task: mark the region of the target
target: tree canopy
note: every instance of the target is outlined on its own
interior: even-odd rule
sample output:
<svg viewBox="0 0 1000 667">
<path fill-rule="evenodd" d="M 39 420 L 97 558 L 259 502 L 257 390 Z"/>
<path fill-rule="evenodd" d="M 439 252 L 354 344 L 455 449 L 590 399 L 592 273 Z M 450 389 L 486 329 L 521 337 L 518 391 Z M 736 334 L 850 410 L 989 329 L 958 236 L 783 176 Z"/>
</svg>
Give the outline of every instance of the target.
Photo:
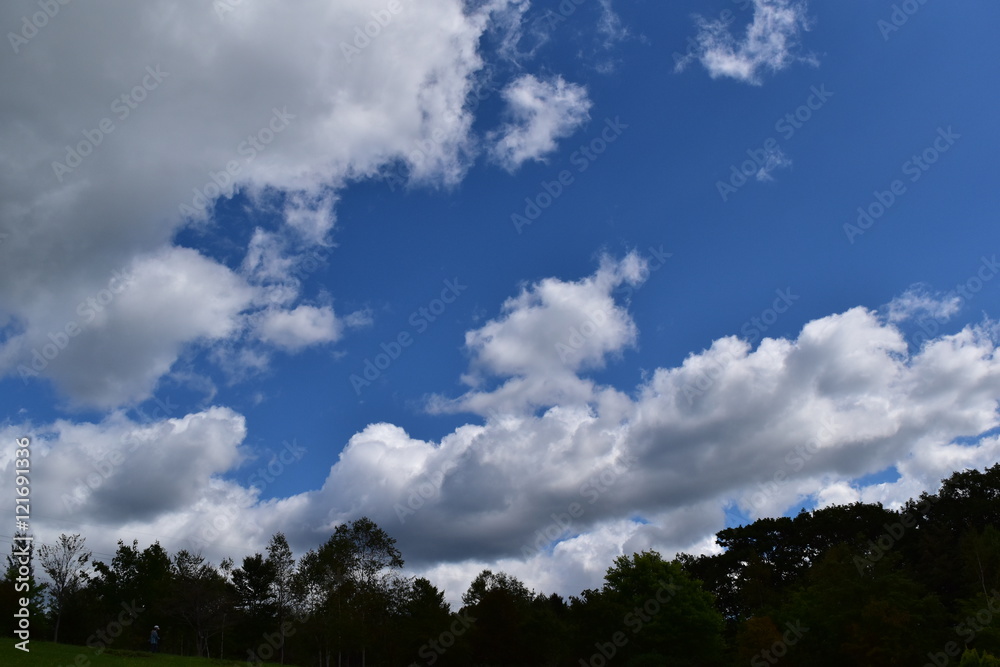
<svg viewBox="0 0 1000 667">
<path fill-rule="evenodd" d="M 923 494 L 896 510 L 863 502 L 800 512 L 794 517 L 763 518 L 718 532 L 720 552 L 709 555 L 677 554 L 672 560 L 653 550 L 620 555 L 607 568 L 601 585 L 568 598 L 535 591 L 510 573 L 485 569 L 471 581 L 456 611 L 430 579 L 403 575 L 404 560 L 394 538 L 366 516 L 335 527 L 325 542 L 295 558 L 284 534 L 273 534 L 264 553 L 242 554 L 214 565 L 197 552 L 121 542 L 109 561 L 93 560 L 81 535 L 62 535 L 52 544 L 29 550 L 28 567 L 10 554 L 0 588 L 0 613 L 13 613 L 19 597 L 29 596 L 34 627 L 60 641 L 86 644 L 91 650 L 147 648 L 150 627 L 159 624 L 163 652 L 295 665 L 460 666 L 739 665 L 867 666 L 945 664 L 978 667 L 997 664 L 1000 641 L 1000 463 L 983 471 L 968 470 L 952 474 L 935 494 Z M 44 586 L 34 580 L 36 564 L 48 577 Z"/>
</svg>

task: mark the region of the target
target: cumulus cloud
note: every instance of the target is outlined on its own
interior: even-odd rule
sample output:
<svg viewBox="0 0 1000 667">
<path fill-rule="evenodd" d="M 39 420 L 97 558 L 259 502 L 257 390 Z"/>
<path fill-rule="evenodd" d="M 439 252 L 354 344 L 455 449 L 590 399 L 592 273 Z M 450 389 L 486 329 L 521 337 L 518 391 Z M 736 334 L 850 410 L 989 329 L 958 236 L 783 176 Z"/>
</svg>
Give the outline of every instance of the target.
<svg viewBox="0 0 1000 667">
<path fill-rule="evenodd" d="M 8 97 L 19 101 L 0 110 L 0 228 L 5 234 L 0 275 L 0 374 L 18 374 L 77 315 L 77 304 L 106 290 L 114 272 L 129 269 L 136 274 L 135 284 L 105 307 L 58 357 L 35 362 L 73 402 L 106 408 L 141 401 L 190 345 L 224 346 L 214 358 L 266 358 L 266 352 L 238 349 L 251 326 L 240 316 L 258 313 L 263 337 L 288 350 L 337 337 L 333 313 L 298 303 L 301 277 L 286 273 L 313 252 L 331 249 L 337 193 L 347 183 L 377 174 L 386 164 L 405 163 L 414 182 L 454 184 L 464 175 L 476 150 L 472 114 L 464 105 L 483 68 L 478 42 L 496 16 L 518 17 L 523 1 L 491 0 L 471 9 L 461 0 L 427 0 L 418 6 L 409 3 L 359 49 L 356 35 L 385 4 L 374 0 L 341 3 L 307 2 L 291 10 L 277 2 L 237 3 L 218 11 L 219 3 L 181 4 L 162 0 L 150 3 L 67 7 L 0 63 Z M 239 274 L 205 254 L 174 246 L 176 233 L 187 225 L 211 229 L 214 201 L 232 196 L 239 189 L 261 208 L 278 207 L 279 229 L 256 233 Z M 525 132 L 512 150 L 526 160 L 544 149 L 544 134 L 566 128 L 531 108 L 529 92 L 514 102 Z M 570 85 L 538 84 L 544 99 L 570 109 L 579 89 Z M 0 24 L 16 26 L 38 6 L 26 0 L 0 6 Z"/>
<path fill-rule="evenodd" d="M 810 320 L 792 339 L 763 339 L 756 348 L 734 336 L 721 338 L 676 366 L 657 368 L 628 393 L 587 379 L 581 374 L 636 342 L 637 330 L 626 309 L 612 298 L 620 284 L 638 284 L 646 274 L 642 261 L 631 254 L 620 260 L 604 259 L 593 274 L 572 282 L 551 278 L 526 286 L 502 306 L 500 315 L 466 336 L 472 382 L 467 393 L 454 399 L 436 399 L 435 409 L 476 412 L 483 417 L 433 441 L 413 437 L 399 424 L 373 423 L 350 438 L 319 489 L 261 502 L 260 489 L 226 480 L 253 453 L 245 451 L 243 418 L 224 407 L 139 425 L 115 413 L 98 424 L 6 425 L 0 434 L 11 439 L 28 434 L 41 444 L 35 492 L 50 503 L 45 512 L 68 521 L 82 517 L 108 539 L 153 531 L 170 548 L 198 545 L 213 559 L 261 547 L 271 533 L 285 530 L 298 550 L 315 546 L 337 524 L 366 514 L 396 537 L 412 568 L 450 587 L 453 600 L 483 566 L 503 567 L 539 590 L 573 593 L 597 583 L 613 556 L 635 550 L 711 552 L 713 534 L 725 525 L 725 509 L 735 506 L 752 517 L 779 514 L 809 502 L 821 506 L 859 500 L 895 505 L 936 486 L 955 469 L 987 466 L 1000 454 L 1000 438 L 988 432 L 1000 425 L 996 397 L 1000 391 L 1000 360 L 992 328 L 970 326 L 911 351 L 894 323 L 863 307 Z M 79 507 L 56 506 L 56 498 L 112 461 L 111 483 L 86 493 Z M 896 466 L 897 480 L 860 487 L 856 480 Z M 563 360 L 555 347 L 575 331 L 581 334 Z M 0 477 L 0 492 L 10 492 L 11 474 Z M 177 471 L 163 479 L 146 478 L 159 469 Z M 155 487 L 155 498 L 132 498 Z"/>
<path fill-rule="evenodd" d="M 724 507 L 734 502 L 752 516 L 776 515 L 806 503 L 826 504 L 876 495 L 875 489 L 854 489 L 852 481 L 901 461 L 899 481 L 878 491 L 878 500 L 895 504 L 935 485 L 957 466 L 989 463 L 997 446 L 995 437 L 975 437 L 1000 424 L 994 398 L 1000 387 L 1000 370 L 993 339 L 973 326 L 910 355 L 900 332 L 867 309 L 857 308 L 809 322 L 794 340 L 765 339 L 756 350 L 736 337 L 721 339 L 676 367 L 658 369 L 630 395 L 590 383 L 581 383 L 578 396 L 562 394 L 536 414 L 485 410 L 506 391 L 506 385 L 480 394 L 486 424 L 463 426 L 436 443 L 415 440 L 396 426 L 374 425 L 353 440 L 320 492 L 318 506 L 344 508 L 343 519 L 361 507 L 394 530 L 418 564 L 467 555 L 466 561 L 433 567 L 434 572 L 468 573 L 485 562 L 521 563 L 510 571 L 531 571 L 530 582 L 549 582 L 549 568 L 582 574 L 586 556 L 572 546 L 591 543 L 616 525 L 617 540 L 602 545 L 601 553 L 642 548 L 709 550 L 711 534 L 724 527 Z M 520 329 L 530 349 L 532 335 L 547 341 L 550 334 Z M 334 521 L 337 513 L 326 509 L 312 520 Z M 522 311 L 508 304 L 505 317 L 514 321 Z M 526 301 L 520 307 L 529 315 L 538 305 Z M 356 500 L 365 488 L 379 491 Z M 973 444 L 955 444 L 970 435 Z"/>
<path fill-rule="evenodd" d="M 413 568 L 439 580 L 454 600 L 482 566 L 503 567 L 539 590 L 573 593 L 596 584 L 615 555 L 637 549 L 711 551 L 727 507 L 737 506 L 752 516 L 781 513 L 808 498 L 821 505 L 858 499 L 894 504 L 933 487 L 955 468 L 987 465 L 1000 455 L 997 404 L 1000 375 L 994 328 L 970 326 L 910 350 L 896 325 L 922 312 L 948 318 L 955 300 L 911 290 L 880 315 L 861 307 L 817 318 L 789 339 L 764 339 L 756 348 L 735 336 L 720 338 L 674 367 L 655 368 L 627 391 L 600 383 L 590 375 L 639 342 L 640 333 L 617 289 L 641 284 L 649 269 L 630 254 L 577 279 L 551 277 L 525 286 L 464 340 L 469 364 L 459 396 L 431 398 L 429 410 L 475 416 L 438 440 L 420 440 L 399 424 L 371 423 L 350 438 L 318 489 L 264 501 L 261 485 L 233 480 L 258 453 L 247 445 L 244 417 L 224 406 L 139 422 L 116 410 L 96 421 L 0 424 L 3 441 L 32 437 L 34 525 L 42 542 L 71 526 L 107 554 L 119 539 L 161 540 L 168 549 L 196 548 L 215 561 L 262 548 L 270 534 L 283 529 L 299 552 L 324 540 L 337 523 L 368 514 L 395 536 Z M 371 323 L 367 311 L 338 315 L 328 303 L 303 303 L 303 278 L 333 258 L 337 197 L 343 185 L 402 162 L 412 182 L 457 184 L 479 150 L 467 101 L 482 75 L 481 37 L 498 25 L 504 45 L 517 44 L 525 0 L 411 2 L 357 53 L 347 48 L 381 2 L 300 3 L 294 12 L 278 2 L 239 3 L 220 15 L 210 3 L 154 2 L 67 7 L 0 65 L 10 103 L 0 110 L 0 324 L 0 373 L 49 378 L 72 402 L 107 409 L 142 401 L 190 346 L 203 345 L 232 376 L 266 370 L 270 352 L 335 342 L 350 327 Z M 508 170 L 544 157 L 586 121 L 591 103 L 583 86 L 524 73 L 503 89 L 509 122 L 488 137 L 491 157 Z M 753 20 L 740 40 L 721 24 L 701 20 L 696 59 L 713 75 L 754 83 L 797 60 L 806 3 L 789 0 L 753 0 Z M 274 228 L 256 229 L 232 265 L 176 242 L 179 229 L 213 227 L 213 200 L 232 196 L 238 188 L 276 220 Z M 0 5 L 0 22 L 11 26 L 38 9 L 32 0 Z M 625 36 L 609 2 L 602 0 L 600 32 L 610 40 Z M 0 448 L 0 493 L 12 497 L 12 447 Z M 855 480 L 894 465 L 898 480 L 860 487 Z M 289 449 L 268 459 L 285 471 L 301 456 Z M 764 181 L 788 160 L 777 153 L 756 175 Z M 338 441 L 316 447 L 341 451 Z"/>
<path fill-rule="evenodd" d="M 637 256 L 603 260 L 594 274 L 572 282 L 550 278 L 528 286 L 503 304 L 499 316 L 467 335 L 472 383 L 469 393 L 443 405 L 486 415 L 485 424 L 467 424 L 436 442 L 415 439 L 398 425 L 372 424 L 351 438 L 320 489 L 262 503 L 258 491 L 224 479 L 246 459 L 243 418 L 224 407 L 141 425 L 115 413 L 98 424 L 9 425 L 5 438 L 32 434 L 39 446 L 36 488 L 47 515 L 109 537 L 103 551 L 112 551 L 114 536 L 155 535 L 171 548 L 199 547 L 215 558 L 258 547 L 276 530 L 286 530 L 300 549 L 316 544 L 337 523 L 367 513 L 395 535 L 414 566 L 459 593 L 482 566 L 503 567 L 541 590 L 576 591 L 595 584 L 614 555 L 636 549 L 711 551 L 711 534 L 724 525 L 724 507 L 735 502 L 752 515 L 778 514 L 810 497 L 820 505 L 861 499 L 892 504 L 930 488 L 956 467 L 991 463 L 1000 446 L 994 436 L 959 445 L 957 439 L 982 433 L 998 425 L 994 396 L 1000 387 L 994 342 L 987 331 L 971 327 L 910 353 L 894 324 L 861 307 L 812 321 L 793 339 L 764 339 L 756 349 L 736 337 L 722 338 L 676 367 L 657 369 L 629 395 L 584 379 L 579 375 L 635 342 L 638 333 L 624 305 L 613 300 L 618 286 L 640 284 L 647 268 Z M 293 344 L 322 333 L 323 310 L 296 307 L 282 331 Z M 136 281 L 168 289 L 166 255 L 134 272 Z M 851 480 L 897 463 L 900 475 L 896 482 L 856 489 Z M 200 325 L 206 335 L 222 335 L 228 325 L 208 311 Z M 190 250 L 179 261 L 208 262 Z M 491 390 L 485 384 L 489 377 L 503 382 Z"/>
<path fill-rule="evenodd" d="M 547 373 L 557 367 L 575 371 L 584 367 L 601 365 L 605 354 L 634 343 L 637 334 L 635 326 L 627 312 L 615 303 L 611 292 L 623 284 L 635 286 L 644 281 L 646 269 L 644 261 L 637 254 L 629 254 L 621 263 L 605 258 L 596 274 L 575 282 L 567 282 L 550 277 L 523 289 L 519 295 L 504 302 L 499 318 L 466 335 L 466 345 L 473 352 L 474 366 L 487 369 L 491 374 L 503 376 Z"/>
<path fill-rule="evenodd" d="M 33 466 L 32 482 L 45 492 L 32 495 L 33 510 L 54 524 L 80 524 L 117 527 L 127 522 L 150 520 L 178 511 L 187 511 L 204 496 L 210 479 L 238 465 L 247 454 L 240 446 L 246 432 L 244 417 L 229 409 L 216 407 L 202 412 L 145 424 L 132 421 L 115 411 L 99 423 L 75 423 L 60 419 L 48 427 L 33 431 L 31 450 L 34 461 L 45 464 Z M 0 467 L 9 472 L 13 469 L 13 448 L 5 448 Z"/>
<path fill-rule="evenodd" d="M 258 325 L 259 333 L 261 339 L 286 350 L 294 351 L 312 345 L 336 341 L 340 337 L 343 327 L 331 308 L 301 305 L 291 310 L 278 310 L 265 312 Z"/>
<path fill-rule="evenodd" d="M 468 411 L 484 414 L 497 411 L 520 411 L 554 403 L 569 397 L 581 398 L 589 393 L 589 383 L 578 375 L 580 371 L 603 367 L 608 356 L 636 343 L 637 329 L 626 309 L 615 302 L 613 291 L 623 285 L 637 286 L 645 280 L 648 269 L 645 259 L 632 252 L 619 262 L 605 257 L 595 274 L 575 282 L 549 278 L 524 288 L 519 295 L 504 302 L 499 317 L 466 334 L 465 343 L 472 359 L 470 370 L 462 379 L 475 389 L 488 379 L 509 378 L 500 388 L 490 392 L 475 390 L 458 400 L 448 401 L 438 397 L 433 400 L 432 409 L 444 411 Z"/>
<path fill-rule="evenodd" d="M 811 61 L 813 59 L 799 55 L 800 34 L 809 28 L 806 0 L 752 0 L 753 17 L 741 39 L 733 36 L 729 23 L 721 18 L 710 20 L 700 16 L 696 17 L 698 29 L 694 49 L 676 63 L 676 70 L 681 71 L 697 59 L 712 78 L 727 77 L 759 86 L 764 71 L 777 72 L 800 60 Z"/>
<path fill-rule="evenodd" d="M 490 136 L 493 158 L 508 171 L 513 171 L 529 160 L 541 160 L 555 149 L 557 140 L 569 136 L 588 119 L 591 103 L 583 86 L 566 82 L 559 76 L 543 81 L 528 73 L 515 80 L 504 89 L 503 96 L 512 120 Z"/>
<path fill-rule="evenodd" d="M 222 340 L 239 330 L 241 312 L 251 304 L 252 292 L 236 274 L 191 249 L 166 246 L 155 252 L 134 257 L 128 265 L 112 272 L 100 289 L 86 285 L 64 285 L 58 293 L 46 294 L 40 301 L 22 305 L 17 314 L 26 324 L 24 331 L 6 342 L 2 348 L 11 368 L 27 381 L 42 376 L 50 378 L 64 394 L 83 404 L 108 408 L 149 397 L 159 378 L 168 371 L 186 342 Z"/>
</svg>

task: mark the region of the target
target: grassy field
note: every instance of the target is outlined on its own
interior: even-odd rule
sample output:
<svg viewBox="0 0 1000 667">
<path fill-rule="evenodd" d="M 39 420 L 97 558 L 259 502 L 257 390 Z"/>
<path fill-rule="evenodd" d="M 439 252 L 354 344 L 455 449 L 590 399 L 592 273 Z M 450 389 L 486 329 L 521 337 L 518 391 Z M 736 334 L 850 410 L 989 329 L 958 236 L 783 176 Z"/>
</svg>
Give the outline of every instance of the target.
<svg viewBox="0 0 1000 667">
<path fill-rule="evenodd" d="M 230 660 L 207 659 L 161 654 L 155 655 L 146 652 L 109 649 L 99 656 L 94 650 L 84 646 L 61 644 L 31 640 L 29 646 L 30 652 L 26 653 L 15 648 L 15 638 L 0 638 L 0 665 L 7 667 L 217 667 L 246 666 L 245 662 Z M 264 665 L 277 667 L 277 663 L 263 663 Z"/>
</svg>

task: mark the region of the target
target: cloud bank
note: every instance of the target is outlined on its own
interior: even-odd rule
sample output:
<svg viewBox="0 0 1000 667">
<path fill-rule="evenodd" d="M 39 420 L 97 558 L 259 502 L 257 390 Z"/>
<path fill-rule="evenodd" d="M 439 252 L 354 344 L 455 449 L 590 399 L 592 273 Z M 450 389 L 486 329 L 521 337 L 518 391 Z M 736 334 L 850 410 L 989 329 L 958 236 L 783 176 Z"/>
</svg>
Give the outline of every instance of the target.
<svg viewBox="0 0 1000 667">
<path fill-rule="evenodd" d="M 970 326 L 912 349 L 893 320 L 861 307 L 809 321 L 793 339 L 763 338 L 756 347 L 735 336 L 721 338 L 675 367 L 656 368 L 629 393 L 596 382 L 587 375 L 640 341 L 640 333 L 615 291 L 623 285 L 640 285 L 648 268 L 637 254 L 603 259 L 595 273 L 571 282 L 551 277 L 529 285 L 504 303 L 498 316 L 466 334 L 469 368 L 466 394 L 431 399 L 430 409 L 477 415 L 435 443 L 412 438 L 402 426 L 375 422 L 350 438 L 320 489 L 262 502 L 259 487 L 227 482 L 227 473 L 252 460 L 279 475 L 295 466 L 294 448 L 254 451 L 246 445 L 243 417 L 223 407 L 140 425 L 115 412 L 98 423 L 7 424 L 2 433 L 8 439 L 33 433 L 40 473 L 34 487 L 48 515 L 89 535 L 125 536 L 137 527 L 173 548 L 198 547 L 214 558 L 260 548 L 273 531 L 284 530 L 299 550 L 317 544 L 337 523 L 367 514 L 396 537 L 413 570 L 433 576 L 457 596 L 482 566 L 504 567 L 540 590 L 573 593 L 596 583 L 615 554 L 640 549 L 712 551 L 712 535 L 724 526 L 726 508 L 737 507 L 752 517 L 778 514 L 801 505 L 875 500 L 892 506 L 935 486 L 954 469 L 989 465 L 1000 453 L 1000 438 L 988 432 L 1000 425 L 995 396 L 1000 392 L 1000 364 L 993 325 Z M 861 487 L 854 480 L 896 466 L 898 480 Z M 69 502 L 61 491 L 87 485 L 87 477 L 98 484 Z M 5 473 L 0 493 L 14 477 Z M 325 449 L 330 443 L 299 443 Z"/>
</svg>

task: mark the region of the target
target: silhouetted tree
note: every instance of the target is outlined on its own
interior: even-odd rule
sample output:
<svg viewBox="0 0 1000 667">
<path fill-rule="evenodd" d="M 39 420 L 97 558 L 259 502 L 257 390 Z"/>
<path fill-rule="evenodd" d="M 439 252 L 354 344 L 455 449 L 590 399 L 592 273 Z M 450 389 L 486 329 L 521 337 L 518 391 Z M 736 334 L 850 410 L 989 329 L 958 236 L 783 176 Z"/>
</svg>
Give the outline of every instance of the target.
<svg viewBox="0 0 1000 667">
<path fill-rule="evenodd" d="M 91 557 L 91 553 L 85 549 L 85 539 L 78 534 L 70 536 L 61 533 L 55 545 L 43 545 L 39 550 L 39 560 L 42 568 L 50 578 L 51 582 L 49 589 L 52 610 L 55 617 L 53 641 L 58 642 L 59 629 L 63 613 L 73 596 L 77 594 L 86 580 L 85 566 Z"/>
</svg>

